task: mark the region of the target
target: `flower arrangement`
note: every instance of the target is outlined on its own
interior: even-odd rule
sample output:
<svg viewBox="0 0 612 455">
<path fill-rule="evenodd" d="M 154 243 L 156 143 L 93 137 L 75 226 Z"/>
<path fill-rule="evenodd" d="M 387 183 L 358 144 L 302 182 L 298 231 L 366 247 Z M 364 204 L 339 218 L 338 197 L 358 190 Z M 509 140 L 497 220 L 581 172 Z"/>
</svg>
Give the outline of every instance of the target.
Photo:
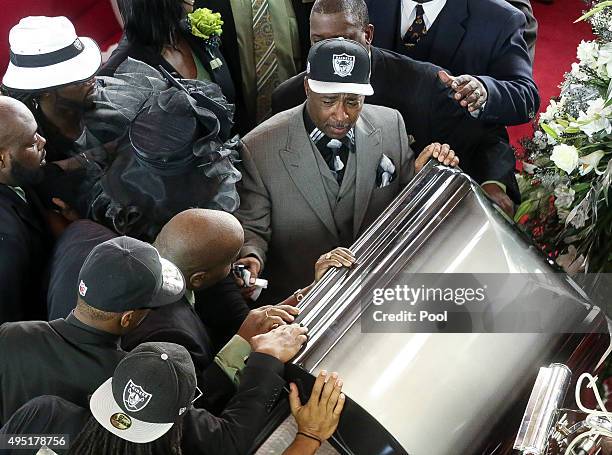
<svg viewBox="0 0 612 455">
<path fill-rule="evenodd" d="M 213 13 L 209 8 L 199 8 L 187 15 L 189 24 L 193 35 L 203 39 L 208 40 L 214 37 L 219 37 L 222 33 L 222 26 L 224 23 L 219 12 Z"/>
<path fill-rule="evenodd" d="M 612 195 L 610 189 L 612 177 L 612 1 L 595 2 L 592 9 L 578 20 L 590 20 L 596 40 L 581 42 L 577 50 L 578 61 L 564 77 L 559 98 L 551 101 L 545 112 L 540 115 L 538 126 L 533 137 L 521 142 L 526 152 L 522 173 L 518 176 L 523 202 L 518 208 L 515 219 L 549 257 L 569 273 L 612 271 Z"/>
</svg>

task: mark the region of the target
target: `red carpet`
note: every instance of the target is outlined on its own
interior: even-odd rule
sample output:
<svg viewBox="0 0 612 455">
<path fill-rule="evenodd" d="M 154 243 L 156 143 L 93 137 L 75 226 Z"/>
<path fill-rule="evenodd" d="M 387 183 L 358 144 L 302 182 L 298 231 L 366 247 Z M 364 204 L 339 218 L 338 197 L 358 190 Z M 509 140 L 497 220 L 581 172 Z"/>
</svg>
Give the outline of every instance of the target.
<svg viewBox="0 0 612 455">
<path fill-rule="evenodd" d="M 582 0 L 557 0 L 551 5 L 543 4 L 532 0 L 533 9 L 539 24 L 534 69 L 534 76 L 540 92 L 541 102 L 541 111 L 545 110 L 551 97 L 558 96 L 559 92 L 559 85 L 562 81 L 564 73 L 570 71 L 571 63 L 576 62 L 576 49 L 581 40 L 588 40 L 592 38 L 591 30 L 589 24 L 585 22 L 574 24 L 574 20 L 582 15 L 585 4 Z M 509 128 L 512 144 L 518 146 L 518 139 L 532 134 L 533 128 L 531 124 Z"/>
</svg>

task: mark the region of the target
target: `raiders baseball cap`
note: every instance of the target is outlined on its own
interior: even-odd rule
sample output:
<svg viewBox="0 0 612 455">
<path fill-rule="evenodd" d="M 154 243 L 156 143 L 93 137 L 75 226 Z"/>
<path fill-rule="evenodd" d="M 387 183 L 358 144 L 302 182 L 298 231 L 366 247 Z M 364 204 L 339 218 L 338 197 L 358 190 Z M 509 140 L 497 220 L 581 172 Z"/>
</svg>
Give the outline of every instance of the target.
<svg viewBox="0 0 612 455">
<path fill-rule="evenodd" d="M 370 82 L 371 65 L 369 51 L 360 43 L 342 38 L 335 38 L 317 42 L 310 50 L 307 63 L 307 74 L 309 87 L 313 92 L 321 94 L 336 93 L 347 93 L 370 96 L 374 93 Z"/>
<path fill-rule="evenodd" d="M 162 342 L 147 342 L 139 345 L 122 359 L 114 370 L 113 376 L 103 383 L 93 394 L 90 399 L 90 409 L 95 419 L 108 431 L 125 440 L 136 443 L 147 443 L 162 437 L 185 411 L 191 407 L 198 389 L 194 364 L 187 350 L 178 344 Z"/>
<path fill-rule="evenodd" d="M 78 281 L 78 292 L 81 299 L 90 306 L 102 311 L 118 313 L 143 308 L 154 308 L 177 301 L 183 296 L 185 289 L 185 282 L 179 269 L 169 261 L 162 258 L 152 245 L 130 237 L 124 236 L 106 241 L 95 247 L 87 257 L 80 271 Z"/>
</svg>

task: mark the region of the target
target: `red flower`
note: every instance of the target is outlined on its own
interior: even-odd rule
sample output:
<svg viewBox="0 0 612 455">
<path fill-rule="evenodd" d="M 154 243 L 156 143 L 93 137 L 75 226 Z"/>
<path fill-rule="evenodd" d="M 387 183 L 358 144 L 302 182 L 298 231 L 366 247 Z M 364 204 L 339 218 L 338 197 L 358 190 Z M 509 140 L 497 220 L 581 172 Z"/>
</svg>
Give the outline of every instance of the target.
<svg viewBox="0 0 612 455">
<path fill-rule="evenodd" d="M 530 215 L 528 214 L 523 214 L 519 219 L 518 223 L 522 225 L 526 224 L 529 220 L 530 219 Z"/>
</svg>

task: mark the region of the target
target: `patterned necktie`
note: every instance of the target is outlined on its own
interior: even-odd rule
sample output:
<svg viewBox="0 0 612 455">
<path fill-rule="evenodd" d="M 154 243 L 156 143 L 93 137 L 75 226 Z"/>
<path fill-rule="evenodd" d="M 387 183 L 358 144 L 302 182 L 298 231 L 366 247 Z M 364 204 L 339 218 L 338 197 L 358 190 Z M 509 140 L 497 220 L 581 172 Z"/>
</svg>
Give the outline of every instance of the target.
<svg viewBox="0 0 612 455">
<path fill-rule="evenodd" d="M 258 123 L 264 120 L 269 114 L 271 110 L 271 97 L 273 90 L 281 83 L 278 73 L 278 61 L 276 53 L 272 23 L 269 7 L 268 0 L 252 0 L 253 22 L 254 50 L 257 90 L 257 108 L 256 119 Z"/>
<path fill-rule="evenodd" d="M 424 8 L 420 4 L 416 6 L 416 15 L 415 19 L 406 32 L 402 39 L 405 46 L 412 47 L 416 45 L 422 37 L 424 37 L 427 33 L 427 28 L 424 21 Z"/>
</svg>

